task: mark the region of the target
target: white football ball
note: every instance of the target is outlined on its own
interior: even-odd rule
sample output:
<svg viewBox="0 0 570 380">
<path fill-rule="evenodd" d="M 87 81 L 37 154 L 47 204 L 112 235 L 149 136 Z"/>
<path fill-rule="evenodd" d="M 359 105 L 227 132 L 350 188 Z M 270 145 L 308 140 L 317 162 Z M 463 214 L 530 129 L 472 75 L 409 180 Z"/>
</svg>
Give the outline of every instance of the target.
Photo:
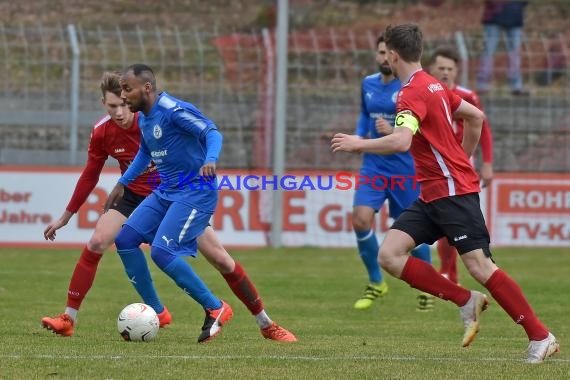
<svg viewBox="0 0 570 380">
<path fill-rule="evenodd" d="M 141 303 L 134 303 L 126 306 L 120 313 L 117 319 L 117 324 L 118 330 L 123 339 L 127 341 L 150 341 L 157 335 L 159 328 L 159 320 L 157 314 L 151 306 Z"/>
</svg>

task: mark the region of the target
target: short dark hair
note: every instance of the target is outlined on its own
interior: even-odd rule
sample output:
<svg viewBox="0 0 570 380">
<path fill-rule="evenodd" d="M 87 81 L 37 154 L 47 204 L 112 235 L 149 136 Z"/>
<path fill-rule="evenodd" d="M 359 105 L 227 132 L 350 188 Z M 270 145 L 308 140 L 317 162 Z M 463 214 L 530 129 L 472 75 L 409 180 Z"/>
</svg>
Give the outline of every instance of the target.
<svg viewBox="0 0 570 380">
<path fill-rule="evenodd" d="M 103 98 L 107 94 L 105 93 L 110 92 L 120 97 L 121 93 L 120 79 L 121 73 L 118 71 L 105 71 L 102 76 L 100 86 L 101 91 Z"/>
<path fill-rule="evenodd" d="M 376 41 L 376 47 L 377 47 L 379 43 L 384 42 L 385 42 L 385 38 L 384 33 L 381 33 L 378 37 Z"/>
<path fill-rule="evenodd" d="M 388 48 L 397 52 L 404 61 L 409 62 L 419 62 L 421 58 L 423 47 L 423 38 L 422 33 L 418 25 L 414 24 L 402 24 L 394 26 L 388 25 L 384 34 L 386 44 Z"/>
<path fill-rule="evenodd" d="M 459 54 L 455 48 L 451 46 L 447 45 L 443 45 L 445 46 L 440 46 L 435 49 L 432 54 L 429 63 L 430 65 L 435 63 L 436 58 L 439 56 L 449 59 L 453 60 L 457 66 L 460 62 L 460 58 Z"/>
<path fill-rule="evenodd" d="M 153 70 L 149 66 L 145 64 L 138 63 L 129 66 L 125 71 L 125 73 L 132 72 L 134 76 L 140 79 L 144 82 L 150 82 L 153 88 L 156 89 L 156 81 L 155 76 Z"/>
</svg>

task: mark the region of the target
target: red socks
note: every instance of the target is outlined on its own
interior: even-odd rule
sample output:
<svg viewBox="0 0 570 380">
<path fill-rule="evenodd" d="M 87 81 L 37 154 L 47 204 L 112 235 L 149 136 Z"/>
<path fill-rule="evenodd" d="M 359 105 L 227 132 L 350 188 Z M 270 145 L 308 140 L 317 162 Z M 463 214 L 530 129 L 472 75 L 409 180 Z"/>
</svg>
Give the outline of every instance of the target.
<svg viewBox="0 0 570 380">
<path fill-rule="evenodd" d="M 233 292 L 243 303 L 253 315 L 259 314 L 264 308 L 262 300 L 253 284 L 252 284 L 240 263 L 236 261 L 234 270 L 232 273 L 222 274 L 224 278 Z"/>
<path fill-rule="evenodd" d="M 432 265 L 414 257 L 410 256 L 407 261 L 402 272 L 401 279 L 406 282 L 412 287 L 428 293 L 445 300 L 450 300 L 458 306 L 462 306 L 466 304 L 471 296 L 471 292 L 461 287 L 447 279 L 437 272 Z"/>
<path fill-rule="evenodd" d="M 440 259 L 440 273 L 445 275 L 451 281 L 458 284 L 457 263 L 457 252 L 455 248 L 451 246 L 446 238 L 441 238 L 443 239 L 438 240 L 437 245 L 438 254 Z"/>
<path fill-rule="evenodd" d="M 523 327 L 528 336 L 529 340 L 540 340 L 545 339 L 548 335 L 548 330 L 535 315 L 531 307 L 527 301 L 519 285 L 502 270 L 498 268 L 491 276 L 484 285 L 489 291 L 493 297 L 497 302 L 515 322 Z"/>
<path fill-rule="evenodd" d="M 85 247 L 77 263 L 69 284 L 67 306 L 77 310 L 79 309 L 82 302 L 93 283 L 99 262 L 103 254 L 96 253 L 89 250 Z"/>
<path fill-rule="evenodd" d="M 535 315 L 518 284 L 503 271 L 498 268 L 484 285 L 498 303 L 516 323 L 523 327 L 528 336 L 529 340 L 544 340 L 548 335 L 548 330 Z M 413 257 L 409 257 L 402 272 L 401 279 L 413 287 L 436 296 L 445 300 L 449 300 L 460 306 L 464 306 L 470 297 L 470 291 L 459 286 L 442 276 L 430 265 Z"/>
</svg>

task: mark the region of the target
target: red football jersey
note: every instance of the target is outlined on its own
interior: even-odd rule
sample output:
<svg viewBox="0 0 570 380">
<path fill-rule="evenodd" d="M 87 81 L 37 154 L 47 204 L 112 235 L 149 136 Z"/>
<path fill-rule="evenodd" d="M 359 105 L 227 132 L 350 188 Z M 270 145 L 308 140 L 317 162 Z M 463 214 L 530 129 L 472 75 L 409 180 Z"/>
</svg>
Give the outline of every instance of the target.
<svg viewBox="0 0 570 380">
<path fill-rule="evenodd" d="M 481 148 L 483 162 L 492 163 L 493 159 L 493 143 L 491 130 L 487 118 L 483 122 L 479 144 Z M 480 100 L 475 92 L 467 88 L 460 86 L 455 86 L 452 90 L 453 92 L 464 100 L 475 106 L 481 110 L 483 110 Z M 461 145 L 463 136 L 463 119 L 458 119 L 454 118 L 454 128 L 456 137 Z"/>
<path fill-rule="evenodd" d="M 125 172 L 137 153 L 139 148 L 140 138 L 140 131 L 138 125 L 138 113 L 135 113 L 132 126 L 127 129 L 123 129 L 114 122 L 109 115 L 105 116 L 94 125 L 89 144 L 87 163 L 77 183 L 71 199 L 66 209 L 75 214 L 87 198 L 96 185 L 106 160 L 110 156 L 116 159 L 119 163 L 121 173 Z M 149 168 L 134 181 L 127 186 L 134 193 L 145 196 L 151 192 L 148 175 L 153 170 Z"/>
<path fill-rule="evenodd" d="M 459 106 L 462 99 L 423 70 L 419 70 L 413 74 L 408 82 L 404 84 L 398 95 L 397 112 L 408 110 L 412 112 L 419 121 L 419 130 L 414 134 L 410 151 L 414 159 L 421 192 L 419 197 L 427 203 L 443 197 L 480 192 L 479 179 L 461 145 L 456 140 L 452 124 L 452 114 Z"/>
</svg>

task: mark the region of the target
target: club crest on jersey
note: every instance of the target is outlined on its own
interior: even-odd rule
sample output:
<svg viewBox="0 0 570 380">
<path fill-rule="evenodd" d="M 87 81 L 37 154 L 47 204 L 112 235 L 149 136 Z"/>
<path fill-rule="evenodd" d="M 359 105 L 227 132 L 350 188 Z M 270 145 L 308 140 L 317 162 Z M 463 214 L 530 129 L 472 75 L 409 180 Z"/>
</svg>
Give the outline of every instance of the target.
<svg viewBox="0 0 570 380">
<path fill-rule="evenodd" d="M 398 96 L 399 92 L 400 91 L 395 91 L 397 92 L 394 92 L 391 99 L 393 103 L 396 103 L 397 101 Z"/>
<path fill-rule="evenodd" d="M 153 127 L 153 136 L 156 138 L 154 139 L 158 139 L 162 137 L 162 130 L 161 128 L 158 124 Z"/>
</svg>

